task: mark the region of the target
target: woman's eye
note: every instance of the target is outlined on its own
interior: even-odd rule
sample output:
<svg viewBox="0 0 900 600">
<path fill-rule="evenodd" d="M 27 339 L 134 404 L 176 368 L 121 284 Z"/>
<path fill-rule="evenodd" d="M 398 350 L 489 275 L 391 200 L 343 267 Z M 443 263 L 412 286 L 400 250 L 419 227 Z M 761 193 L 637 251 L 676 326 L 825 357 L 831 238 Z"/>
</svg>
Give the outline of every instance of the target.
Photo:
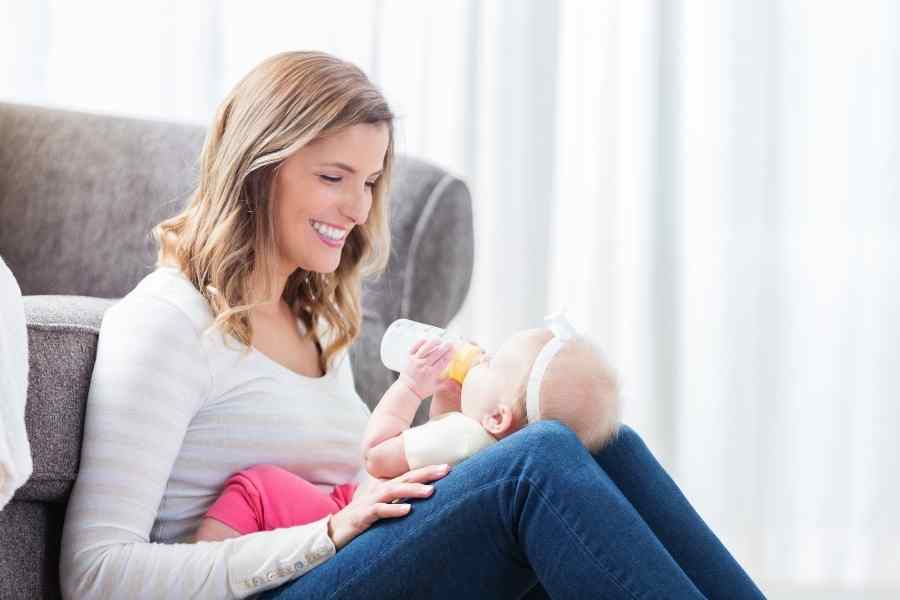
<svg viewBox="0 0 900 600">
<path fill-rule="evenodd" d="M 338 183 L 343 179 L 340 177 L 333 177 L 325 175 L 319 175 L 322 179 L 329 183 Z M 365 185 L 371 189 L 374 189 L 376 182 L 366 182 Z"/>
</svg>

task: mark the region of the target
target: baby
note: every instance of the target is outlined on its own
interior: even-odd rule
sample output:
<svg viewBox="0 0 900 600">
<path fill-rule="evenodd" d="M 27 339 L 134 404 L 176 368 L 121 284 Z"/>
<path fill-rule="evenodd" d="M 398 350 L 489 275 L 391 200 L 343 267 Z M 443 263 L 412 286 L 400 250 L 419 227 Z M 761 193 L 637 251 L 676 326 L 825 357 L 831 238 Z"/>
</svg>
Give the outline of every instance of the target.
<svg viewBox="0 0 900 600">
<path fill-rule="evenodd" d="M 454 350 L 451 344 L 421 339 L 410 351 L 410 359 L 395 383 L 385 393 L 372 414 L 363 437 L 362 453 L 368 475 L 385 480 L 429 464 L 457 464 L 484 448 L 539 419 L 555 419 L 570 427 L 590 452 L 599 449 L 617 432 L 621 407 L 615 375 L 590 342 L 578 336 L 562 316 L 547 317 L 551 328 L 531 329 L 514 334 L 493 354 L 479 353 L 460 385 L 445 375 Z M 242 471 L 229 478 L 221 495 L 203 517 L 193 541 L 221 540 L 257 531 L 310 523 L 340 510 L 350 502 L 358 484 L 343 484 L 327 495 L 302 478 L 276 465 L 260 464 Z M 433 395 L 430 421 L 422 426 L 409 427 L 422 400 Z"/>
<path fill-rule="evenodd" d="M 431 464 L 456 464 L 482 449 L 540 419 L 558 420 L 571 428 L 589 451 L 594 452 L 603 446 L 619 428 L 620 404 L 616 377 L 598 350 L 586 339 L 577 335 L 562 315 L 547 317 L 550 327 L 525 330 L 508 338 L 494 354 L 483 354 L 466 374 L 461 387 L 453 381 L 442 377 L 451 353 L 447 344 L 420 341 L 412 350 L 408 366 L 372 412 L 363 441 L 363 452 L 367 471 L 376 478 L 392 478 L 414 468 Z M 433 393 L 431 421 L 418 427 L 409 427 L 420 401 Z"/>
</svg>

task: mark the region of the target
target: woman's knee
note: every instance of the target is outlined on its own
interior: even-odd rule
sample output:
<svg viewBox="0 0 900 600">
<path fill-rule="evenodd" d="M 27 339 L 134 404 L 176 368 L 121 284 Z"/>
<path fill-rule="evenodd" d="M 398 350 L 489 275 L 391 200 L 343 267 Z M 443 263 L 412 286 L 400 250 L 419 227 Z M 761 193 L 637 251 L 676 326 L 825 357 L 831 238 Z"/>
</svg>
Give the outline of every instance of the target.
<svg viewBox="0 0 900 600">
<path fill-rule="evenodd" d="M 508 438 L 514 452 L 520 452 L 536 458 L 547 458 L 552 462 L 558 455 L 586 451 L 574 431 L 562 422 L 555 420 L 542 420 L 531 424 L 520 430 Z"/>
<path fill-rule="evenodd" d="M 541 453 L 552 454 L 561 451 L 570 451 L 579 448 L 590 454 L 578 438 L 574 431 L 564 423 L 556 420 L 542 420 L 531 424 L 520 430 L 508 438 L 509 442 L 533 455 Z M 611 438 L 600 450 L 601 455 L 606 449 L 642 448 L 646 445 L 638 433 L 626 424 L 621 423 Z"/>
<path fill-rule="evenodd" d="M 580 461 L 593 464 L 594 460 L 572 429 L 563 423 L 555 420 L 543 420 L 530 424 L 460 464 L 455 470 L 468 474 L 483 471 L 478 476 L 490 480 L 509 478 L 528 477 L 530 473 L 541 479 L 563 475 L 567 471 L 559 469 L 561 465 L 574 465 Z"/>
<path fill-rule="evenodd" d="M 599 449 L 591 455 L 605 468 L 612 466 L 622 461 L 623 456 L 644 455 L 650 452 L 640 435 L 633 429 L 627 425 L 621 423 L 615 434 Z"/>
<path fill-rule="evenodd" d="M 543 419 L 529 424 L 518 431 L 513 435 L 528 439 L 531 441 L 538 439 L 574 436 L 574 431 L 567 425 L 560 421 L 551 419 Z"/>
<path fill-rule="evenodd" d="M 506 481 L 516 480 L 514 497 L 519 497 L 519 491 L 540 488 L 545 493 L 561 492 L 567 489 L 579 478 L 596 476 L 597 463 L 573 430 L 563 423 L 555 420 L 547 420 L 533 423 L 498 443 L 486 453 L 485 458 L 489 467 L 491 479 Z"/>
<path fill-rule="evenodd" d="M 622 447 L 631 446 L 631 447 L 644 445 L 643 440 L 637 432 L 626 424 L 622 423 L 619 426 L 613 436 L 604 447 L 617 446 Z"/>
</svg>

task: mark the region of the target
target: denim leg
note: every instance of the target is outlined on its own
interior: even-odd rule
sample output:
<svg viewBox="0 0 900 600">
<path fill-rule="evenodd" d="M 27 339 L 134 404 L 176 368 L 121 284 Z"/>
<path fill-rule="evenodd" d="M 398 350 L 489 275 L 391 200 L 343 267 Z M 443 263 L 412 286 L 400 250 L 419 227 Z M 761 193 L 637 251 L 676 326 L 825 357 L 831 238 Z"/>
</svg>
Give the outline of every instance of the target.
<svg viewBox="0 0 900 600">
<path fill-rule="evenodd" d="M 636 432 L 624 425 L 616 439 L 594 455 L 595 460 L 614 482 L 683 570 L 706 596 L 713 599 L 726 598 L 731 599 L 764 598 L 761 592 L 691 505 L 677 486 L 658 462 Z"/>
<path fill-rule="evenodd" d="M 703 597 L 621 492 L 597 464 L 570 429 L 554 421 L 538 422 L 508 437 L 454 467 L 446 477 L 435 482 L 435 492 L 430 498 L 410 500 L 412 511 L 403 518 L 380 520 L 324 563 L 299 578 L 265 594 L 264 598 L 296 599 L 305 598 L 465 598 L 518 599 L 529 593 L 541 594 L 541 588 L 534 590 L 538 577 L 546 596 L 556 599 L 611 598 L 699 598 Z"/>
</svg>

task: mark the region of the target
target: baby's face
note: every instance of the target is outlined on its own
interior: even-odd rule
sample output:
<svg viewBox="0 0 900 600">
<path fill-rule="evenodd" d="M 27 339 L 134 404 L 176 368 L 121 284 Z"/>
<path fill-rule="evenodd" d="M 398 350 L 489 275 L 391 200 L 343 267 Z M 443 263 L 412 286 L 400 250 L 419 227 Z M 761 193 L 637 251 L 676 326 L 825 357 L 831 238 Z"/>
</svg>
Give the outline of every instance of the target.
<svg viewBox="0 0 900 600">
<path fill-rule="evenodd" d="M 481 422 L 484 416 L 490 414 L 500 403 L 512 407 L 519 384 L 525 382 L 531 367 L 540 349 L 550 336 L 545 330 L 533 329 L 516 333 L 505 341 L 494 354 L 487 353 L 481 361 L 471 368 L 464 381 L 461 393 L 461 411 L 467 416 Z"/>
</svg>

